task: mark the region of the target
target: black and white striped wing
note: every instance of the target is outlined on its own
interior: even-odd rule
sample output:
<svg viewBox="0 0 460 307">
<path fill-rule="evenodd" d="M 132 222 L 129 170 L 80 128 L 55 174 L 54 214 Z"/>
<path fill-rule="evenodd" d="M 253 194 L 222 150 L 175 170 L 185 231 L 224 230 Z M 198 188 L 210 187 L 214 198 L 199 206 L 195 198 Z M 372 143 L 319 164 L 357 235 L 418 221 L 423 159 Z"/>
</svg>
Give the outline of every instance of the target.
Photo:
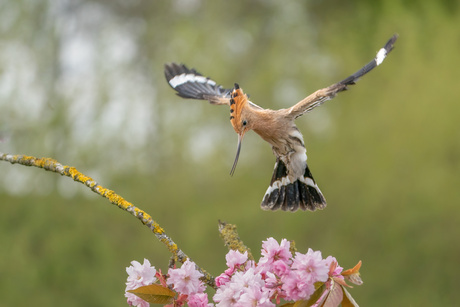
<svg viewBox="0 0 460 307">
<path fill-rule="evenodd" d="M 194 69 L 187 68 L 184 64 L 171 63 L 169 64 L 165 64 L 165 75 L 166 79 L 170 85 L 177 93 L 180 97 L 193 99 L 208 100 L 211 104 L 220 105 L 230 105 L 230 95 L 232 90 L 228 89 L 225 89 L 209 78 L 203 76 Z"/>
<path fill-rule="evenodd" d="M 376 57 L 371 61 L 355 73 L 343 80 L 339 82 L 339 84 L 348 85 L 353 85 L 360 78 L 369 72 L 373 69 L 381 64 L 394 47 L 394 44 L 399 35 L 395 34 L 388 41 L 377 53 Z"/>
<path fill-rule="evenodd" d="M 399 35 L 396 34 L 389 39 L 385 46 L 380 49 L 374 59 L 367 64 L 355 73 L 341 81 L 326 88 L 321 89 L 313 93 L 289 109 L 288 110 L 289 114 L 295 118 L 296 118 L 310 111 L 314 108 L 335 97 L 338 93 L 347 89 L 347 86 L 355 84 L 357 80 L 381 64 L 394 47 L 394 44 Z"/>
</svg>

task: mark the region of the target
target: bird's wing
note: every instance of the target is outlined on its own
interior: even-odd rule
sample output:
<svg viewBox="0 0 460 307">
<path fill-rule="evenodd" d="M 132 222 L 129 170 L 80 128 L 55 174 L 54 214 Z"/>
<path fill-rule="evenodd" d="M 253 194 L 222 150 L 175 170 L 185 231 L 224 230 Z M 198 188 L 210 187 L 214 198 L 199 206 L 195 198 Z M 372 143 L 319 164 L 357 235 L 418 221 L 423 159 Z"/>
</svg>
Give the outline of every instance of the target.
<svg viewBox="0 0 460 307">
<path fill-rule="evenodd" d="M 326 88 L 318 90 L 302 100 L 292 107 L 286 110 L 288 114 L 296 118 L 310 111 L 314 108 L 335 97 L 337 93 L 346 90 L 348 85 L 353 85 L 361 77 L 377 66 L 381 64 L 388 54 L 393 48 L 398 35 L 396 34 L 391 38 L 390 38 L 383 48 L 379 50 L 375 58 L 355 73 L 341 81 Z"/>
<path fill-rule="evenodd" d="M 231 89 L 225 89 L 209 78 L 203 76 L 194 69 L 188 69 L 184 64 L 171 63 L 169 64 L 165 64 L 165 75 L 166 79 L 172 88 L 177 91 L 177 95 L 184 98 L 207 100 L 212 104 L 217 105 L 230 105 Z"/>
</svg>

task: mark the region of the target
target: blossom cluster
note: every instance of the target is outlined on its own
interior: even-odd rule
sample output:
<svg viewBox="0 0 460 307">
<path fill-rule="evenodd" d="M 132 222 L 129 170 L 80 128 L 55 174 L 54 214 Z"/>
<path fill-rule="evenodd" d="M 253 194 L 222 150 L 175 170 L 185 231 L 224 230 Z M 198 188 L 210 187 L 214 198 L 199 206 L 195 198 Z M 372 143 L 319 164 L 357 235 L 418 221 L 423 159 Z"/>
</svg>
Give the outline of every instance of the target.
<svg viewBox="0 0 460 307">
<path fill-rule="evenodd" d="M 332 257 L 322 259 L 321 252 L 309 249 L 306 254 L 296 252 L 294 258 L 290 251 L 290 242 L 284 239 L 279 243 L 271 237 L 262 243 L 262 256 L 258 263 L 247 259 L 247 251 L 243 254 L 237 251 L 230 251 L 226 257 L 228 269 L 222 274 L 216 278 L 216 283 L 219 288 L 213 298 L 218 306 L 258 306 L 265 307 L 276 306 L 272 301 L 279 303 L 281 299 L 288 301 L 306 300 L 315 292 L 315 283 L 328 281 L 330 264 L 336 259 Z"/>
<path fill-rule="evenodd" d="M 340 289 L 340 303 L 344 295 L 352 301 L 351 297 L 343 287 L 332 287 L 332 283 L 337 283 L 341 286 L 347 286 L 344 275 L 351 275 L 348 269 L 346 274 L 332 255 L 323 259 L 320 251 L 314 251 L 310 248 L 306 254 L 297 252 L 291 253 L 290 242 L 283 238 L 279 244 L 274 238 L 269 238 L 262 243 L 261 257 L 257 263 L 253 260 L 248 259 L 248 253 L 230 250 L 226 256 L 227 269 L 215 279 L 217 290 L 212 298 L 213 302 L 209 302 L 208 295 L 204 292 L 206 287 L 200 279 L 203 275 L 197 269 L 195 264 L 188 260 L 179 268 L 169 268 L 167 277 L 161 277 L 146 259 L 143 265 L 133 260 L 132 266 L 126 269 L 129 275 L 126 290 L 132 290 L 136 287 L 150 284 L 156 281 L 155 274 L 174 290 L 178 294 L 174 301 L 175 306 L 180 306 L 186 303 L 192 307 L 225 306 L 255 306 L 268 307 L 275 306 L 281 302 L 308 300 L 318 289 L 320 285 L 324 286 L 318 297 L 319 301 L 324 301 L 332 289 Z M 145 307 L 144 301 L 130 293 L 126 293 L 129 305 Z M 360 281 L 358 272 L 354 279 Z"/>
</svg>

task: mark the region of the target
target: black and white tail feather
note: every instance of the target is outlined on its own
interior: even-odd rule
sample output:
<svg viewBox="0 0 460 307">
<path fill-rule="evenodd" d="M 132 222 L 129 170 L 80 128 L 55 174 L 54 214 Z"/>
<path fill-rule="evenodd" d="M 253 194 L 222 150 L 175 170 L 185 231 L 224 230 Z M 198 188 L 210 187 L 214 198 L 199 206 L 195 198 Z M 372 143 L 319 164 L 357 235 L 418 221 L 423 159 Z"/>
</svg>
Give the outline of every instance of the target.
<svg viewBox="0 0 460 307">
<path fill-rule="evenodd" d="M 326 206 L 326 201 L 322 193 L 316 184 L 307 164 L 305 164 L 305 170 L 304 174 L 291 182 L 289 178 L 288 170 L 284 162 L 279 158 L 277 158 L 274 171 L 270 185 L 265 194 L 260 207 L 264 210 L 272 210 L 272 211 L 280 209 L 284 211 L 289 211 L 293 212 L 299 209 L 304 210 L 314 211 L 317 209 L 324 209 Z"/>
<path fill-rule="evenodd" d="M 292 146 L 292 155 L 279 155 L 272 143 L 273 150 L 277 158 L 273 175 L 269 187 L 264 196 L 261 206 L 263 210 L 274 210 L 295 211 L 299 209 L 313 211 L 326 208 L 326 200 L 315 182 L 306 162 L 307 158 L 302 135 L 293 122 L 291 127 L 286 127 L 288 133 L 286 137 Z M 184 98 L 207 100 L 212 104 L 219 105 L 231 105 L 232 93 L 233 89 L 225 89 L 214 81 L 189 68 L 182 64 L 171 63 L 165 65 L 165 75 L 168 82 L 178 95 Z M 308 96 L 290 108 L 281 110 L 286 118 L 295 119 L 336 96 L 340 92 L 346 90 L 349 85 L 355 84 L 357 80 L 382 63 L 392 48 L 398 36 L 396 33 L 377 53 L 375 58 L 355 73 L 335 84 L 319 90 Z M 251 108 L 262 110 L 262 108 L 248 101 Z"/>
</svg>

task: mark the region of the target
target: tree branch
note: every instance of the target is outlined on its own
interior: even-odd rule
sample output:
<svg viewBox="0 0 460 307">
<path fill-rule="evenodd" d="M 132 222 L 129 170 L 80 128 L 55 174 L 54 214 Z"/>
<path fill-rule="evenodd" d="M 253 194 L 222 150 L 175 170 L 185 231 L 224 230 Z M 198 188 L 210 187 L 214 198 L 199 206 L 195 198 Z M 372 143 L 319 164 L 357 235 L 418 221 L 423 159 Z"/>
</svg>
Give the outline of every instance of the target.
<svg viewBox="0 0 460 307">
<path fill-rule="evenodd" d="M 164 243 L 172 255 L 173 260 L 183 263 L 189 258 L 165 232 L 163 228 L 156 222 L 152 218 L 149 214 L 135 206 L 114 192 L 101 186 L 91 178 L 81 173 L 74 167 L 63 165 L 55 160 L 50 158 L 37 158 L 32 156 L 20 155 L 11 155 L 0 152 L 0 160 L 8 162 L 12 164 L 20 164 L 26 166 L 31 166 L 40 168 L 66 176 L 71 178 L 75 181 L 79 182 L 90 188 L 95 193 L 107 199 L 119 208 L 130 213 L 138 219 L 153 232 L 160 242 Z M 216 288 L 213 275 L 212 276 L 203 269 L 197 266 L 197 268 L 204 276 L 203 281 L 211 287 Z"/>
<path fill-rule="evenodd" d="M 248 259 L 253 260 L 254 259 L 250 250 L 247 246 L 245 246 L 241 239 L 240 239 L 235 225 L 226 223 L 219 220 L 218 230 L 222 239 L 227 247 L 232 250 L 236 250 L 242 253 L 246 251 L 248 252 Z"/>
</svg>

